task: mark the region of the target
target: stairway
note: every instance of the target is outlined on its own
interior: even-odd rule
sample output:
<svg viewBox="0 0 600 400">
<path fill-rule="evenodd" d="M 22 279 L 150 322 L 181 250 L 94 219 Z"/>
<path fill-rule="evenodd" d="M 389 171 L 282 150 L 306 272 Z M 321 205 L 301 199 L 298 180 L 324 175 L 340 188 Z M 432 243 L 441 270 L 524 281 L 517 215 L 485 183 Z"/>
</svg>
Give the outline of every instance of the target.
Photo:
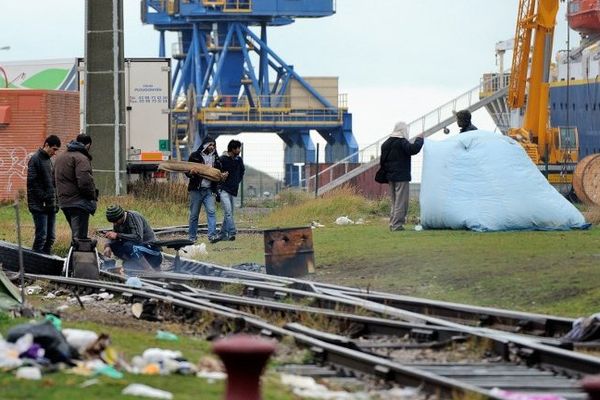
<svg viewBox="0 0 600 400">
<path fill-rule="evenodd" d="M 506 74 L 502 80 L 495 74 L 487 79 L 482 79 L 479 85 L 417 119 L 409 124 L 409 135 L 413 136 L 422 133 L 427 137 L 456 122 L 455 111 L 466 109 L 473 112 L 483 107 L 487 108 L 495 122 L 501 126 L 508 125 L 508 115 L 506 103 L 507 88 L 505 84 Z M 306 180 L 306 189 L 314 192 L 315 182 L 328 182 L 318 188 L 317 194 L 321 195 L 347 182 L 368 170 L 379 164 L 380 150 L 382 144 L 390 136 L 387 135 L 374 143 L 354 153 L 323 170 L 317 176 L 313 175 Z M 490 88 L 500 88 L 490 92 Z"/>
</svg>

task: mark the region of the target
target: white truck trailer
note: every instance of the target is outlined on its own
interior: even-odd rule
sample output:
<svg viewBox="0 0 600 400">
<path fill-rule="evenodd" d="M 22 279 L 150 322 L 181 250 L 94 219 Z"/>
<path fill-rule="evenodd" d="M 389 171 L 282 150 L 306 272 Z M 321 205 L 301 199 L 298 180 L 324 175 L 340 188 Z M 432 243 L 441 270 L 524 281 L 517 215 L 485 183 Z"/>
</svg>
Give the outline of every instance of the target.
<svg viewBox="0 0 600 400">
<path fill-rule="evenodd" d="M 156 172 L 159 162 L 170 159 L 171 151 L 170 106 L 171 88 L 171 67 L 169 58 L 125 58 L 124 63 L 125 74 L 126 140 L 126 147 L 127 151 L 126 160 L 128 173 L 160 176 L 161 172 Z M 85 83 L 82 72 L 84 71 L 83 59 L 79 59 L 79 83 L 82 126 L 85 113 Z"/>
</svg>

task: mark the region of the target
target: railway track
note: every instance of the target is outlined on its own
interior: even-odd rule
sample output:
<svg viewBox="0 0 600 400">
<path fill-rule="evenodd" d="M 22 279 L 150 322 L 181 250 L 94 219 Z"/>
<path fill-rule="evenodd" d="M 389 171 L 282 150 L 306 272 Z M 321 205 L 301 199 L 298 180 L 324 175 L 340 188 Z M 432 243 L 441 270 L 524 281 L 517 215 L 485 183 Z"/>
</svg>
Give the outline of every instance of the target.
<svg viewBox="0 0 600 400">
<path fill-rule="evenodd" d="M 291 336 L 298 345 L 310 349 L 318 363 L 337 374 L 375 377 L 390 383 L 421 388 L 424 393 L 442 398 L 501 398 L 493 389 L 559 395 L 566 399 L 584 399 L 588 397 L 579 387 L 581 377 L 600 372 L 600 358 L 567 350 L 555 335 L 565 329 L 569 319 L 437 302 L 426 309 L 428 301 L 378 293 L 366 294 L 348 288 L 232 270 L 214 265 L 203 265 L 204 272 L 219 271 L 218 276 L 205 276 L 168 273 L 148 274 L 141 277 L 143 287 L 135 290 L 121 282 L 119 276 L 110 276 L 114 282 L 96 281 L 51 276 L 27 275 L 32 279 L 42 279 L 75 289 L 104 290 L 130 297 L 134 301 L 151 299 L 178 310 L 188 310 L 224 319 L 233 330 L 244 330 L 278 338 Z M 484 314 L 494 315 L 499 321 L 495 325 L 502 329 L 492 329 L 489 324 L 474 323 Z M 403 300 L 412 302 L 413 310 L 400 309 Z M 447 310 L 460 309 L 460 319 Z M 542 329 L 553 324 L 564 328 Z M 528 330 L 522 321 L 532 321 Z M 467 321 L 463 325 L 456 320 Z"/>
</svg>

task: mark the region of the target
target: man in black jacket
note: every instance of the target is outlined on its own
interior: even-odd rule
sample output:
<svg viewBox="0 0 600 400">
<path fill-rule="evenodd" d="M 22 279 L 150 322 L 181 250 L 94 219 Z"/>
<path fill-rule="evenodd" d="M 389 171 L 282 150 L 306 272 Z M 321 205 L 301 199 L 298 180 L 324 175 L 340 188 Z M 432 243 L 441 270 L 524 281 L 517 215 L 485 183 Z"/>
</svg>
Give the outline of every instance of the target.
<svg viewBox="0 0 600 400">
<path fill-rule="evenodd" d="M 58 210 L 54 177 L 53 167 L 51 159 L 59 149 L 61 145 L 60 139 L 55 135 L 50 135 L 45 140 L 42 148 L 38 149 L 31 157 L 28 162 L 27 185 L 27 197 L 29 210 L 32 214 L 35 227 L 35 238 L 32 246 L 32 250 L 40 253 L 51 254 L 51 248 L 55 241 L 55 228 L 56 214 Z"/>
<path fill-rule="evenodd" d="M 221 169 L 228 174 L 226 179 L 221 183 L 219 192 L 224 214 L 224 218 L 221 229 L 220 236 L 220 240 L 227 240 L 231 241 L 235 240 L 237 232 L 234 219 L 234 202 L 238 192 L 238 188 L 245 172 L 245 167 L 242 159 L 240 156 L 242 144 L 237 140 L 231 140 L 228 145 L 228 149 L 226 153 L 220 157 Z"/>
<path fill-rule="evenodd" d="M 457 123 L 460 129 L 459 133 L 467 132 L 468 131 L 477 130 L 478 128 L 471 123 L 471 114 L 468 110 L 464 109 L 466 110 L 461 110 L 456 113 Z"/>
<path fill-rule="evenodd" d="M 215 196 L 217 192 L 217 182 L 213 182 L 205 178 L 194 172 L 185 173 L 189 178 L 188 189 L 190 198 L 189 239 L 193 241 L 197 239 L 199 213 L 203 204 L 207 213 L 208 239 L 212 244 L 220 240 L 216 230 L 216 211 Z M 206 137 L 200 147 L 195 151 L 190 154 L 188 161 L 205 164 L 221 170 L 221 166 L 219 158 L 216 152 L 216 141 L 211 137 Z"/>
<path fill-rule="evenodd" d="M 408 209 L 409 195 L 409 183 L 411 180 L 411 157 L 419 152 L 423 145 L 423 139 L 422 135 L 417 135 L 413 143 L 408 140 L 408 127 L 406 123 L 402 122 L 398 122 L 389 138 L 382 144 L 381 151 L 381 164 L 386 172 L 386 177 L 389 183 L 389 188 L 391 199 L 391 208 L 389 225 L 390 231 L 398 231 L 404 229 L 403 225 L 406 221 L 406 217 Z"/>
</svg>

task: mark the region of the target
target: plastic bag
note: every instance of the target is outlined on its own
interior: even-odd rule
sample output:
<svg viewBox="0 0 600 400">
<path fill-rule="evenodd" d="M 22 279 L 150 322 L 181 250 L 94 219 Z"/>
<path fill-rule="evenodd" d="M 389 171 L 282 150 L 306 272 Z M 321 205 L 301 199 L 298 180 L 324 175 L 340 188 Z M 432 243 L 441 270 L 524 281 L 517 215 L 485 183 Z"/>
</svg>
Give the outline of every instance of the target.
<svg viewBox="0 0 600 400">
<path fill-rule="evenodd" d="M 72 364 L 71 360 L 78 359 L 79 355 L 76 349 L 69 345 L 62 333 L 55 328 L 51 321 L 46 320 L 40 323 L 26 324 L 17 325 L 8 331 L 6 340 L 12 343 L 16 342 L 19 338 L 28 333 L 32 334 L 34 343 L 41 345 L 45 351 L 45 355 L 52 363 L 64 362 Z"/>
<path fill-rule="evenodd" d="M 570 203 L 548 182 L 528 156 L 520 144 L 505 135 L 478 130 L 463 133 L 442 141 L 427 140 L 424 149 L 423 169 L 420 195 L 421 223 L 424 229 L 470 229 L 476 231 L 536 230 L 566 230 L 576 228 L 584 229 L 588 227 L 582 214 Z"/>
</svg>

